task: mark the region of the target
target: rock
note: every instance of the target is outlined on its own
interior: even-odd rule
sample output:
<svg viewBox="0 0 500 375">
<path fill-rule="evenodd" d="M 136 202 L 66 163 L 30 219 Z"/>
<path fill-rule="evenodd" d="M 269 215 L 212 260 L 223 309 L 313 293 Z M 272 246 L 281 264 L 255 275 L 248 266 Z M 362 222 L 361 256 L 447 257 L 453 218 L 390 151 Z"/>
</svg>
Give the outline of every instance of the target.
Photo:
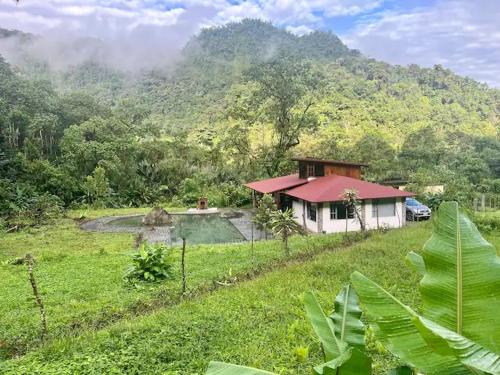
<svg viewBox="0 0 500 375">
<path fill-rule="evenodd" d="M 152 211 L 145 216 L 142 221 L 144 225 L 150 226 L 159 225 L 170 225 L 172 222 L 172 217 L 167 211 L 162 208 L 159 207 L 155 207 Z"/>
</svg>

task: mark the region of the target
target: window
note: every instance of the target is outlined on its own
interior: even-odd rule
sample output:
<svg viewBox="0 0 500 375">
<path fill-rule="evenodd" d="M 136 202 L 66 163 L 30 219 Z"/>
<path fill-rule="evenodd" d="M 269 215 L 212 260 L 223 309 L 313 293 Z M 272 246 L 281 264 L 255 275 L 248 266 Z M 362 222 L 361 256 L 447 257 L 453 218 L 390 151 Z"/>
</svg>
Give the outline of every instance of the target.
<svg viewBox="0 0 500 375">
<path fill-rule="evenodd" d="M 315 175 L 315 166 L 312 164 L 308 164 L 307 167 L 307 177 L 314 177 Z"/>
<path fill-rule="evenodd" d="M 330 203 L 330 218 L 331 220 L 335 220 L 346 219 L 346 214 L 348 219 L 352 219 L 356 217 L 355 216 L 354 208 L 352 207 L 348 209 L 347 208 L 343 203 L 332 203 L 334 202 Z"/>
<path fill-rule="evenodd" d="M 391 217 L 396 215 L 396 198 L 388 198 L 386 199 L 382 199 L 372 200 L 372 217 L 386 217 Z"/>
<path fill-rule="evenodd" d="M 317 213 L 317 209 L 316 204 L 311 204 L 309 201 L 307 204 L 307 215 L 308 219 L 313 220 L 311 221 L 316 221 Z"/>
</svg>

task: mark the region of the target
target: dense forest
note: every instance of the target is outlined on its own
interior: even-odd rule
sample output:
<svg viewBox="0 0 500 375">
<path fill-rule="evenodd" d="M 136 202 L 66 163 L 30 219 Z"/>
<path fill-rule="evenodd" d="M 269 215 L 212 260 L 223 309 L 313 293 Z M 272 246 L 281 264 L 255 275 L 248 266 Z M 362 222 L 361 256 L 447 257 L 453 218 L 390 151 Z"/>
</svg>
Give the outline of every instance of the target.
<svg viewBox="0 0 500 375">
<path fill-rule="evenodd" d="M 416 189 L 426 184 L 445 184 L 447 198 L 467 200 L 476 192 L 500 193 L 500 91 L 454 73 L 442 67 L 394 66 L 365 57 L 360 52 L 348 49 L 333 33 L 317 32 L 299 37 L 262 21 L 245 20 L 240 22 L 203 30 L 189 41 L 176 61 L 152 70 L 127 71 L 91 59 L 65 68 L 55 68 L 35 55 L 20 52 L 15 61 L 0 59 L 0 212 L 7 223 L 17 225 L 44 218 L 65 208 L 87 205 L 110 206 L 136 206 L 171 200 L 190 205 L 200 194 L 207 195 L 214 205 L 240 205 L 249 202 L 248 192 L 240 185 L 245 181 L 286 173 L 294 170 L 289 156 L 298 155 L 366 162 L 365 178 L 375 181 L 392 178 L 402 178 L 411 181 Z M 16 38 L 20 51 L 27 50 L 39 37 L 3 29 L 0 39 Z"/>
</svg>

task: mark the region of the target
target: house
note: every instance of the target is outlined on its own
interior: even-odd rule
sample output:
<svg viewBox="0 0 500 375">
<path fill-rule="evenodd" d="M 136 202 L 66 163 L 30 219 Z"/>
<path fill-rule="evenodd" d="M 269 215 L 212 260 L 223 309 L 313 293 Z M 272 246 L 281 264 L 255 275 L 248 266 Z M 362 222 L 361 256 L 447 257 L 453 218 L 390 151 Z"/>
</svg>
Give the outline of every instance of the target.
<svg viewBox="0 0 500 375">
<path fill-rule="evenodd" d="M 343 195 L 346 189 L 356 190 L 360 202 L 358 210 L 368 229 L 384 227 L 402 227 L 405 223 L 405 199 L 415 194 L 406 191 L 362 180 L 362 169 L 366 164 L 310 158 L 293 158 L 298 164 L 299 173 L 286 176 L 268 179 L 249 183 L 245 185 L 258 194 L 272 194 L 281 209 L 293 208 L 295 220 L 310 231 L 318 233 L 329 233 L 346 231 L 356 231 L 361 229 L 359 221 L 356 217 L 354 210 L 348 210 L 343 203 Z"/>
</svg>

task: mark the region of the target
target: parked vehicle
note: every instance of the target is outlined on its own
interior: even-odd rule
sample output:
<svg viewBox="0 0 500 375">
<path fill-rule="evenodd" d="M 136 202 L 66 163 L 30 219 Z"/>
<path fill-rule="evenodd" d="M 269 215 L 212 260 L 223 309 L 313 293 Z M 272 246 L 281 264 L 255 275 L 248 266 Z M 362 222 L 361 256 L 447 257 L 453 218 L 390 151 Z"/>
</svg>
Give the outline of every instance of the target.
<svg viewBox="0 0 500 375">
<path fill-rule="evenodd" d="M 428 220 L 431 216 L 431 211 L 428 207 L 417 200 L 413 198 L 406 198 L 406 220 L 411 221 Z"/>
</svg>

